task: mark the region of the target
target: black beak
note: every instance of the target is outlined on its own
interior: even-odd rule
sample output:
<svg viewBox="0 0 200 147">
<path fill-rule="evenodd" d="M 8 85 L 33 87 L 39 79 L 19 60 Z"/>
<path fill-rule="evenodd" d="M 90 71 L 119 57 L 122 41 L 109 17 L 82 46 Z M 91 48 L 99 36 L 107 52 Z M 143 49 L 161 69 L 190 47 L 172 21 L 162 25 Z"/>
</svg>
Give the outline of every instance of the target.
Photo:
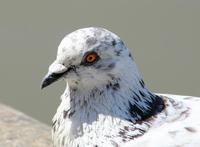
<svg viewBox="0 0 200 147">
<path fill-rule="evenodd" d="M 75 70 L 75 66 L 72 66 L 68 68 L 65 72 L 61 73 L 48 73 L 44 78 L 42 81 L 41 88 L 42 89 L 46 87 L 55 82 L 61 78 L 65 75 L 72 70 L 76 71 Z"/>
<path fill-rule="evenodd" d="M 59 79 L 65 74 L 65 72 L 63 73 L 58 73 L 60 74 L 55 73 L 51 73 L 46 75 L 42 81 L 41 88 L 42 89 L 57 81 Z"/>
</svg>

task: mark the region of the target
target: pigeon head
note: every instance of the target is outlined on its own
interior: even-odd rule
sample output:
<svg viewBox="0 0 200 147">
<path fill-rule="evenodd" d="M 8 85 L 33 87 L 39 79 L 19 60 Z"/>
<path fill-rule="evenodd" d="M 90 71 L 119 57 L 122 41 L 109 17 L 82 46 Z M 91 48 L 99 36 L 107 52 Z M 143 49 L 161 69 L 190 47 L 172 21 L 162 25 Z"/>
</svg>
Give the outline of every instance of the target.
<svg viewBox="0 0 200 147">
<path fill-rule="evenodd" d="M 122 139 L 128 138 L 132 139 L 141 135 L 145 132 L 140 129 L 138 134 L 138 130 L 134 127 L 133 123 L 147 119 L 159 112 L 165 107 L 162 99 L 149 91 L 140 76 L 135 63 L 128 50 L 120 38 L 113 33 L 105 29 L 92 27 L 78 30 L 67 35 L 61 42 L 58 48 L 57 57 L 55 61 L 49 66 L 49 70 L 42 83 L 42 88 L 46 87 L 51 84 L 60 79 L 65 79 L 67 84 L 65 91 L 61 97 L 61 103 L 53 119 L 53 137 L 55 146 L 61 146 L 59 147 L 69 146 L 74 147 L 81 146 L 97 146 L 95 142 L 99 142 L 99 146 L 112 146 L 107 144 L 114 139 L 120 143 L 120 141 L 115 139 L 118 138 Z M 124 134 L 125 132 L 129 132 L 128 129 L 120 130 L 124 128 L 129 128 L 130 125 L 130 130 L 135 130 L 133 134 Z M 119 146 L 115 144 L 114 146 Z"/>
<path fill-rule="evenodd" d="M 110 82 L 119 80 L 121 76 L 123 76 L 124 72 L 132 65 L 133 65 L 133 61 L 129 52 L 122 41 L 118 36 L 111 32 L 105 29 L 101 28 L 85 28 L 73 32 L 67 35 L 61 42 L 58 48 L 57 57 L 55 61 L 50 65 L 48 73 L 45 77 L 42 83 L 42 88 L 46 87 L 59 79 L 64 78 L 67 82 L 71 88 L 78 89 L 84 88 L 85 89 L 90 89 L 96 87 L 104 86 Z"/>
</svg>

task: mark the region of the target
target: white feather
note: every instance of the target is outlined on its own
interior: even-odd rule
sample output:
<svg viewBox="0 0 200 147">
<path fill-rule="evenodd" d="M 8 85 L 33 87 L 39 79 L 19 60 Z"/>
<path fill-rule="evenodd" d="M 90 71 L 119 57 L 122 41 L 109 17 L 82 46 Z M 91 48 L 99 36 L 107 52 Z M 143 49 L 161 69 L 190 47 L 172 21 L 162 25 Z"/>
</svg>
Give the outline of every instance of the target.
<svg viewBox="0 0 200 147">
<path fill-rule="evenodd" d="M 67 73 L 64 77 L 66 81 L 66 88 L 64 93 L 61 97 L 61 103 L 53 119 L 53 128 L 52 133 L 55 147 L 132 147 L 200 147 L 200 119 L 199 115 L 200 109 L 200 98 L 182 96 L 167 95 L 158 97 L 148 89 L 142 80 L 137 68 L 134 60 L 130 55 L 129 51 L 118 36 L 107 30 L 100 28 L 84 28 L 76 31 L 66 36 L 62 41 L 58 48 L 57 58 L 49 69 L 50 72 L 59 73 L 66 71 L 71 66 L 75 67 L 73 71 Z M 92 66 L 84 65 L 84 55 L 94 50 L 101 58 Z M 163 100 L 165 104 L 164 110 L 161 108 Z"/>
<path fill-rule="evenodd" d="M 177 111 L 176 108 L 174 111 L 170 110 L 168 111 L 171 111 L 166 120 L 164 118 L 160 125 L 156 124 L 152 124 L 152 128 L 145 134 L 141 137 L 137 139 L 127 143 L 121 146 L 126 147 L 199 147 L 200 145 L 200 119 L 199 115 L 200 109 L 200 98 L 198 97 L 186 96 L 163 94 L 162 95 L 169 97 L 178 102 L 179 105 L 184 105 L 182 112 L 185 112 L 184 108 L 189 108 L 189 110 L 186 115 L 189 115 L 182 118 L 176 119 L 176 115 Z M 180 113 L 179 113 L 178 117 L 182 114 Z M 172 109 L 170 106 L 168 109 Z"/>
</svg>

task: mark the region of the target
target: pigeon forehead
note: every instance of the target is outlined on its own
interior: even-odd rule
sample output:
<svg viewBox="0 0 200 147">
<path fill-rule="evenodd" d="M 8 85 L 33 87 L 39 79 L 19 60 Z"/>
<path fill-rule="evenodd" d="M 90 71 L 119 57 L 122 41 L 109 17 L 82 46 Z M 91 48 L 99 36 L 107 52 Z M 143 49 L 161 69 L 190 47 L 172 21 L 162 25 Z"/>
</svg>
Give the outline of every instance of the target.
<svg viewBox="0 0 200 147">
<path fill-rule="evenodd" d="M 90 28 L 86 28 L 80 29 L 69 34 L 65 36 L 65 37 L 61 42 L 58 48 L 58 56 L 61 55 L 66 54 L 70 55 L 74 54 L 78 54 L 86 52 L 97 46 L 104 45 L 104 47 L 114 45 L 117 43 L 115 42 L 119 42 L 121 41 L 119 37 L 113 33 L 105 29 L 101 28 L 96 28 L 92 27 Z"/>
</svg>

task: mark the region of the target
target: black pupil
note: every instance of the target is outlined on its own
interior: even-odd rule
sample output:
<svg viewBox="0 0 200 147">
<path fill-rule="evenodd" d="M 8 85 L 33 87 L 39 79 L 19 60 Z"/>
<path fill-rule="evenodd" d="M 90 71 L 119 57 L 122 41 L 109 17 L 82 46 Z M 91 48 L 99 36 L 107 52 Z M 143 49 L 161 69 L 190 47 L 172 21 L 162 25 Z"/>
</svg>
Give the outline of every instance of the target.
<svg viewBox="0 0 200 147">
<path fill-rule="evenodd" d="M 89 62 L 92 62 L 94 58 L 92 55 L 88 57 Z"/>
</svg>

